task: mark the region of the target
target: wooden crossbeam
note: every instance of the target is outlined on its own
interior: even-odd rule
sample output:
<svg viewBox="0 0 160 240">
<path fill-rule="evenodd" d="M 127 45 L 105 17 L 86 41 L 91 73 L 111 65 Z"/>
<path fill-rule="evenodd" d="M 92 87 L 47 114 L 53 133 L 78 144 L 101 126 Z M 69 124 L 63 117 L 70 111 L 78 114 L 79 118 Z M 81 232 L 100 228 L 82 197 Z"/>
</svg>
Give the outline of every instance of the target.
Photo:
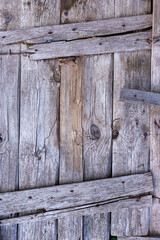
<svg viewBox="0 0 160 240">
<path fill-rule="evenodd" d="M 81 23 L 67 24 L 50 26 L 33 28 L 28 29 L 16 30 L 6 31 L 0 32 L 0 45 L 10 44 L 20 42 L 24 42 L 28 44 L 36 44 L 52 42 L 59 41 L 66 41 L 79 39 L 84 38 L 88 38 L 98 36 L 105 36 L 123 33 L 150 28 L 152 25 L 152 14 L 137 16 L 120 18 L 110 19 L 98 21 L 85 22 Z"/>
<path fill-rule="evenodd" d="M 135 101 L 150 105 L 151 106 L 160 106 L 160 95 L 159 93 L 155 93 L 151 92 L 143 91 L 131 89 L 124 88 L 121 90 L 120 99 L 120 100 Z"/>
<path fill-rule="evenodd" d="M 63 217 L 67 214 L 75 215 L 76 214 L 83 215 L 90 214 L 91 212 L 95 213 L 97 211 L 110 211 L 115 208 L 116 210 L 116 205 L 120 207 L 128 207 L 132 205 L 138 207 L 147 206 L 151 205 L 151 196 L 142 198 L 142 200 L 140 196 L 138 199 L 128 199 L 131 197 L 136 197 L 152 191 L 153 189 L 152 177 L 151 173 L 146 173 L 142 174 L 138 174 L 127 176 L 114 178 L 99 180 L 84 182 L 80 183 L 68 184 L 58 186 L 50 187 L 28 190 L 4 193 L 0 193 L 0 211 L 1 215 L 4 215 L 18 213 L 27 212 L 32 210 L 44 213 L 35 219 L 45 217 L 44 212 L 51 212 L 46 216 L 54 215 L 55 218 L 59 217 Z M 0 224 L 5 224 L 10 222 L 10 220 L 2 220 Z M 28 221 L 32 217 L 24 217 L 21 221 Z"/>
</svg>

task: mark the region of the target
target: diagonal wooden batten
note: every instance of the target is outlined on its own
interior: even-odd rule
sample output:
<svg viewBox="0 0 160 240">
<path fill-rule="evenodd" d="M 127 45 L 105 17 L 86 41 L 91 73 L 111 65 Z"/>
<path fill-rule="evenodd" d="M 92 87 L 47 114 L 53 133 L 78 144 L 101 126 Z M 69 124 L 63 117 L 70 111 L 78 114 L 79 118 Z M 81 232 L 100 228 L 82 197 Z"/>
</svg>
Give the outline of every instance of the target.
<svg viewBox="0 0 160 240">
<path fill-rule="evenodd" d="M 151 172 L 148 173 L 131 175 L 122 177 L 91 181 L 79 183 L 60 185 L 62 186 L 56 186 L 43 188 L 13 192 L 3 193 L 0 194 L 0 211 L 1 215 L 25 212 L 32 210 L 46 210 L 44 211 L 58 210 L 66 208 L 82 206 L 88 204 L 92 203 L 105 201 L 123 197 L 131 196 L 135 196 L 147 193 L 153 190 L 152 177 Z"/>
<path fill-rule="evenodd" d="M 96 214 L 103 213 L 113 212 L 119 209 L 123 209 L 127 208 L 134 209 L 141 208 L 150 207 L 152 203 L 152 196 L 150 196 L 152 195 L 146 196 L 139 198 L 140 197 L 127 199 L 118 199 L 112 202 L 113 201 L 108 201 L 97 203 L 89 204 L 85 206 L 76 207 L 72 208 L 65 209 L 52 211 L 24 216 L 7 219 L 4 219 L 0 221 L 0 226 L 5 225 L 14 224 L 18 224 L 26 222 L 32 222 L 46 220 L 53 220 L 62 218 L 70 216 L 76 216 L 92 215 Z"/>
<path fill-rule="evenodd" d="M 30 56 L 31 60 L 37 60 L 57 58 L 63 57 L 78 56 L 89 55 L 109 53 L 115 52 L 132 51 L 142 50 L 146 49 L 151 49 L 151 42 L 152 44 L 151 35 L 151 31 L 147 31 L 149 32 L 143 32 L 111 37 L 101 37 L 93 38 L 82 40 L 78 40 L 67 42 L 55 42 L 47 44 L 40 44 L 32 46 L 27 49 L 26 49 L 25 53 L 29 53 L 33 55 Z"/>
<path fill-rule="evenodd" d="M 142 103 L 147 104 L 151 106 L 159 106 L 160 108 L 160 94 L 158 93 L 149 92 L 145 91 L 136 90 L 130 89 L 122 88 L 120 96 L 120 100 L 135 101 L 137 101 Z"/>
<path fill-rule="evenodd" d="M 53 41 L 59 41 L 72 40 L 97 36 L 104 36 L 118 34 L 138 30 L 146 29 L 152 27 L 152 17 L 151 13 L 146 15 L 120 18 L 97 21 L 86 22 L 80 23 L 66 24 L 50 26 L 33 28 L 19 30 L 5 31 L 0 31 L 0 45 L 10 44 L 24 41 L 29 44 L 34 44 L 45 43 Z"/>
</svg>

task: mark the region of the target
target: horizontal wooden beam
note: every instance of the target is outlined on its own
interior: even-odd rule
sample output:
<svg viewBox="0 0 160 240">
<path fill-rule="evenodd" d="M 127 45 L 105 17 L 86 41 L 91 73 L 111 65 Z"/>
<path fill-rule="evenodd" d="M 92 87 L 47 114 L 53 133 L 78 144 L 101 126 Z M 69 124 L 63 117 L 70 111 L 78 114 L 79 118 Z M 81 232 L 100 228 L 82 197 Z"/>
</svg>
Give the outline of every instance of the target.
<svg viewBox="0 0 160 240">
<path fill-rule="evenodd" d="M 127 199 L 119 200 L 115 200 L 112 202 L 103 202 L 98 204 L 96 203 L 85 205 L 87 206 L 76 207 L 65 209 L 46 212 L 35 214 L 28 215 L 26 216 L 7 219 L 4 219 L 0 221 L 0 226 L 5 225 L 14 224 L 18 224 L 26 222 L 33 222 L 37 221 L 50 220 L 52 221 L 56 219 L 63 218 L 69 216 L 79 216 L 92 215 L 100 213 L 105 213 L 117 211 L 118 209 L 122 209 L 126 208 L 135 209 L 146 208 L 151 207 L 152 203 L 152 196 L 151 195 L 147 196 L 146 196 L 139 198 L 140 197 Z"/>
<path fill-rule="evenodd" d="M 143 15 L 141 16 L 137 16 L 120 18 L 97 21 L 78 23 L 70 24 L 56 25 L 52 26 L 42 27 L 27 29 L 7 31 L 0 32 L 0 45 L 9 44 L 20 42 L 25 42 L 29 44 L 33 44 L 46 43 L 56 41 L 65 41 L 91 37 L 98 36 L 105 36 L 134 31 L 139 30 L 150 28 L 152 25 L 152 15 Z"/>
<path fill-rule="evenodd" d="M 128 176 L 106 179 L 79 183 L 69 184 L 51 187 L 20 191 L 4 193 L 0 193 L 0 211 L 1 215 L 13 214 L 16 213 L 27 212 L 32 210 L 37 211 L 46 211 L 60 210 L 69 208 L 73 208 L 82 206 L 84 207 L 88 204 L 98 204 L 101 202 L 108 201 L 107 203 L 120 200 L 125 197 L 131 196 L 134 197 L 138 195 L 147 193 L 153 190 L 152 176 L 151 173 L 145 173 L 143 174 L 137 174 Z"/>
<path fill-rule="evenodd" d="M 28 53 L 32 54 L 31 57 L 32 60 L 39 60 L 56 58 L 76 56 L 90 55 L 117 52 L 130 51 L 134 51 L 147 49 L 151 49 L 152 38 L 151 35 L 151 31 L 147 31 L 149 32 L 142 32 L 111 37 L 99 37 L 91 39 L 76 40 L 68 42 L 55 42 L 47 44 L 40 44 L 29 47 L 25 52 Z"/>
<path fill-rule="evenodd" d="M 158 93 L 149 92 L 145 91 L 136 90 L 123 88 L 121 91 L 120 98 L 120 100 L 125 101 L 123 100 L 131 101 L 135 101 L 150 105 L 151 106 L 159 106 L 160 108 L 160 94 Z"/>
<path fill-rule="evenodd" d="M 118 237 L 118 239 L 116 240 L 160 240 L 160 237 Z"/>
</svg>

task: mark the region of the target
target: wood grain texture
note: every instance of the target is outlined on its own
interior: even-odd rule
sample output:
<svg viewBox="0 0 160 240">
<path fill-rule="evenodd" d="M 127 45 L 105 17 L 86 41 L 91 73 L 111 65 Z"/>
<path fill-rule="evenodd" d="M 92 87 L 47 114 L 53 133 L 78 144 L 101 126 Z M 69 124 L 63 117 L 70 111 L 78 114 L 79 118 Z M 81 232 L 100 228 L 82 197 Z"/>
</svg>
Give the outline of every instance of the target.
<svg viewBox="0 0 160 240">
<path fill-rule="evenodd" d="M 31 54 L 30 58 L 32 59 L 30 60 L 37 60 L 57 58 L 63 57 L 78 56 L 89 55 L 109 53 L 116 52 L 123 52 L 134 51 L 138 50 L 151 49 L 151 31 L 146 32 L 134 33 L 120 36 L 108 37 L 98 37 L 93 39 L 79 40 L 72 41 L 68 42 L 59 42 L 44 44 L 40 44 L 29 47 L 25 52 Z M 63 52 L 62 49 L 62 44 L 63 46 Z"/>
<path fill-rule="evenodd" d="M 75 40 L 73 39 L 87 38 L 97 36 L 104 36 L 111 35 L 119 33 L 123 33 L 138 30 L 146 29 L 152 27 L 152 17 L 151 13 L 146 15 L 137 16 L 122 18 L 110 19 L 106 20 L 96 21 L 68 24 L 57 25 L 27 29 L 21 29 L 23 30 L 18 29 L 13 31 L 5 31 L 0 32 L 0 45 L 11 44 L 24 41 L 25 43 L 34 44 L 46 43 L 56 41 Z"/>
<path fill-rule="evenodd" d="M 114 178 L 98 180 L 84 182 L 78 183 L 66 184 L 58 186 L 49 187 L 27 190 L 11 192 L 4 193 L 0 193 L 1 204 L 0 207 L 1 214 L 6 215 L 4 214 L 27 212 L 33 210 L 43 210 L 48 211 L 67 208 L 71 207 L 75 207 L 85 205 L 90 203 L 101 202 L 111 200 L 124 197 L 141 195 L 152 191 L 153 187 L 152 176 L 150 172 L 142 174 L 135 174 L 133 175 Z"/>
<path fill-rule="evenodd" d="M 151 107 L 150 124 L 151 137 L 150 146 L 151 150 L 150 163 L 150 167 L 153 174 L 154 180 L 154 193 L 155 199 L 154 204 L 151 210 L 150 217 L 150 233 L 153 235 L 160 235 L 160 230 L 158 222 L 159 222 L 160 218 L 160 208 L 159 203 L 160 193 L 160 189 L 159 185 L 160 181 L 159 173 L 160 167 L 160 160 L 159 162 L 160 156 L 160 149 L 159 144 L 160 142 L 159 131 L 160 116 L 159 109 L 155 107 Z M 159 93 L 160 91 L 160 78 L 159 71 L 160 63 L 159 44 L 155 41 L 160 35 L 160 29 L 159 25 L 160 21 L 160 3 L 158 0 L 154 0 L 153 3 L 153 32 L 152 39 L 153 37 L 152 52 L 152 66 L 151 73 L 152 71 L 151 82 L 151 87 L 152 91 Z"/>
<path fill-rule="evenodd" d="M 1 139 L 0 148 L 0 192 L 11 191 L 15 191 L 18 187 L 18 153 L 19 131 L 19 84 L 20 78 L 19 74 L 20 70 L 20 59 L 19 55 L 13 56 L 0 56 L 0 135 Z M 19 5 L 17 0 L 13 1 L 9 0 L 8 1 L 2 0 L 0 2 L 0 31 L 4 31 L 18 28 L 20 23 L 20 19 L 18 13 L 19 9 Z M 0 227 L 0 239 L 3 240 L 10 239 L 8 240 L 13 240 L 17 239 L 17 225 L 12 226 Z M 4 51 L 5 52 L 13 51 L 20 52 L 20 46 L 12 45 L 13 46 L 0 48 L 0 53 Z"/>
<path fill-rule="evenodd" d="M 8 219 L 4 219 L 0 221 L 0 225 L 3 226 L 1 225 L 17 224 L 27 222 L 32 222 L 46 220 L 46 219 L 52 221 L 56 219 L 58 219 L 70 216 L 76 217 L 78 216 L 89 215 L 93 215 L 99 213 L 99 214 L 103 213 L 113 212 L 119 209 L 128 208 L 135 209 L 140 208 L 151 207 L 152 203 L 152 195 L 147 196 L 127 199 L 120 198 L 122 199 L 119 200 L 117 199 L 112 202 L 106 201 L 97 203 L 89 204 L 85 206 L 76 207 L 59 210 L 52 211 L 41 213 L 24 216 L 20 217 L 16 217 Z"/>
<path fill-rule="evenodd" d="M 19 189 L 34 188 L 45 186 L 50 186 L 58 183 L 59 148 L 58 137 L 59 89 L 59 85 L 60 77 L 59 68 L 55 61 L 50 61 L 35 63 L 33 64 L 27 56 L 22 56 L 21 61 L 21 96 L 20 105 L 21 103 L 20 112 L 20 135 L 19 158 Z M 21 23 L 20 28 L 27 28 L 58 24 L 60 21 L 60 1 L 51 0 L 47 1 L 22 0 L 20 4 L 20 12 L 18 13 L 21 17 Z M 28 223 L 20 224 L 18 237 L 23 240 L 56 239 L 57 234 L 56 223 L 55 221 L 42 221 L 35 223 Z"/>
<path fill-rule="evenodd" d="M 60 172 L 59 181 L 61 184 L 68 183 L 83 181 L 83 174 L 82 151 L 82 126 L 81 122 L 82 106 L 81 86 L 82 76 L 82 66 L 81 59 L 76 59 L 76 63 L 71 66 L 61 66 L 61 75 L 60 98 Z M 59 220 L 58 225 L 58 233 L 59 239 L 81 239 L 83 226 L 82 225 L 82 217 L 78 218 L 73 216 L 73 217 L 66 218 Z"/>
<path fill-rule="evenodd" d="M 132 89 L 150 91 L 151 84 L 150 81 L 151 77 L 150 70 L 150 51 L 139 51 L 130 53 L 120 54 L 118 53 L 114 54 L 114 77 L 113 122 L 113 129 L 116 134 L 113 137 L 113 151 L 112 172 L 113 176 L 117 176 L 139 172 L 143 172 L 148 170 L 150 165 L 149 160 L 149 107 L 138 103 L 127 103 L 119 102 L 120 92 L 122 87 Z M 120 211 L 116 214 L 112 213 L 112 222 L 111 235 L 116 236 L 137 236 L 148 235 L 149 227 L 149 209 L 144 210 L 140 209 L 138 210 L 124 210 Z M 151 0 L 144 1 L 142 0 L 131 1 L 119 0 L 115 2 L 115 17 L 122 17 L 150 13 L 151 9 Z"/>
<path fill-rule="evenodd" d="M 135 101 L 152 106 L 160 106 L 160 95 L 159 93 L 155 93 L 151 92 L 137 90 L 131 89 L 122 88 L 120 95 L 120 100 L 125 101 L 133 102 Z"/>
</svg>

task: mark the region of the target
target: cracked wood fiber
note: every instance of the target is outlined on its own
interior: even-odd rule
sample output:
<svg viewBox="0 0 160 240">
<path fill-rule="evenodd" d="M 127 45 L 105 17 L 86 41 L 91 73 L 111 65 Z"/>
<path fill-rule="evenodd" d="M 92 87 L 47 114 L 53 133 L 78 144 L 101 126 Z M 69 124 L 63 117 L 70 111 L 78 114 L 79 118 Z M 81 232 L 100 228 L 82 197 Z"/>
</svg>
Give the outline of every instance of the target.
<svg viewBox="0 0 160 240">
<path fill-rule="evenodd" d="M 113 176 L 128 175 L 128 174 L 144 172 L 149 170 L 149 107 L 138 103 L 125 103 L 119 101 L 121 88 L 126 88 L 139 90 L 150 91 L 151 84 L 150 79 L 151 75 L 150 70 L 150 60 L 151 56 L 150 51 L 146 50 L 144 51 L 121 53 L 114 53 L 114 85 L 113 108 L 113 129 L 119 133 L 113 141 L 113 151 L 112 172 Z M 149 227 L 149 209 L 141 209 L 137 210 L 123 210 L 112 214 L 112 219 L 111 234 L 114 236 L 135 236 L 148 235 Z M 151 1 L 136 0 L 136 1 L 128 0 L 130 1 L 117 0 L 115 3 L 115 17 L 122 17 L 150 13 L 151 9 Z"/>
<path fill-rule="evenodd" d="M 101 81 L 99 89 L 95 89 L 97 77 L 102 70 L 101 76 L 110 76 L 111 59 L 111 55 L 108 56 L 94 57 L 84 58 L 79 61 L 78 71 L 82 71 L 82 75 L 80 81 L 82 81 L 82 91 L 79 87 L 77 94 L 82 97 L 82 116 L 83 136 L 83 164 L 84 162 L 83 171 L 81 168 L 81 174 L 79 171 L 79 182 L 84 176 L 84 180 L 91 180 L 99 177 L 102 178 L 110 176 L 110 161 L 108 157 L 110 153 L 110 140 L 108 140 L 108 146 L 104 146 L 105 150 L 103 149 L 102 142 L 106 142 L 110 135 L 110 130 L 106 132 L 102 132 L 107 129 L 111 121 L 111 114 L 109 109 L 111 109 L 110 100 L 110 93 L 109 83 L 110 79 L 107 79 L 107 83 L 105 84 L 106 79 L 105 77 L 97 79 Z M 78 240 L 84 238 L 85 240 L 90 239 L 99 240 L 104 239 L 108 239 L 109 233 L 109 215 L 105 214 L 98 214 L 93 217 L 75 218 L 73 223 L 73 218 L 67 218 L 63 221 L 59 221 L 59 238 L 65 240 Z M 86 1 L 70 1 L 69 7 L 65 7 L 66 3 L 62 4 L 61 21 L 63 23 L 72 23 L 106 19 L 114 17 L 114 4 L 112 0 L 102 1 L 100 5 L 98 1 L 84 0 Z M 95 129 L 99 129 L 102 131 L 100 141 L 91 136 L 91 127 L 93 136 L 97 130 Z M 70 177 L 66 177 L 67 173 L 63 173 L 66 181 L 74 181 L 74 171 L 71 167 L 69 176 L 73 174 L 72 179 Z M 74 72 L 75 67 L 70 67 L 70 74 L 71 76 Z M 92 101 L 96 101 L 95 107 L 91 107 L 88 105 L 92 104 Z M 92 149 L 93 146 L 92 160 L 90 160 L 89 154 Z M 110 108 L 106 111 L 106 99 L 108 99 L 108 105 Z M 106 170 L 102 170 L 102 161 L 104 164 Z M 107 127 L 105 123 L 105 117 L 109 123 Z M 97 115 L 98 119 L 103 119 L 96 121 L 94 114 Z M 76 164 L 76 158 L 71 160 L 71 166 L 73 160 Z M 91 70 L 90 67 L 90 61 L 93 65 Z M 92 92 L 92 97 L 90 100 L 90 92 Z M 93 85 L 87 85 L 87 81 Z M 69 80 L 74 83 L 74 79 Z M 95 171 L 94 165 L 98 169 Z M 81 131 L 80 127 L 76 130 Z M 90 72 L 94 71 L 95 75 Z M 89 102 L 86 102 L 88 98 Z M 89 120 L 87 114 L 89 114 Z M 63 0 L 62 2 L 67 2 Z"/>
<path fill-rule="evenodd" d="M 0 192 L 12 191 L 17 190 L 18 186 L 18 153 L 19 131 L 19 80 L 20 62 L 20 58 L 17 54 L 17 56 L 0 56 Z M 7 5 L 5 0 L 1 0 L 0 5 L 0 31 L 4 31 L 18 28 L 20 23 L 18 12 L 19 8 L 18 1 L 16 0 L 14 2 L 10 0 L 7 1 Z M 17 225 L 0 227 L 0 239 L 3 240 L 10 239 L 8 240 L 13 240 L 17 239 Z M 6 51 L 8 52 L 10 48 L 12 51 L 20 52 L 20 46 L 13 45 L 10 47 L 6 47 L 0 48 L 0 52 Z M 14 5 L 18 6 L 15 9 Z"/>
<path fill-rule="evenodd" d="M 20 135 L 19 158 L 19 189 L 25 189 L 52 186 L 58 183 L 59 148 L 58 130 L 59 94 L 59 67 L 55 61 L 44 61 L 32 63 L 28 56 L 21 56 L 21 80 L 20 103 Z M 21 28 L 26 28 L 44 26 L 48 25 L 59 24 L 60 14 L 60 0 L 38 1 L 31 0 L 31 1 L 22 0 L 20 4 Z M 34 223 L 28 223 L 20 224 L 18 230 L 19 231 L 18 238 L 22 240 L 56 239 L 57 233 L 56 221 L 42 221 Z M 25 48 L 22 44 L 22 50 Z"/>
<path fill-rule="evenodd" d="M 150 140 L 151 146 L 150 144 L 151 150 L 151 155 L 150 162 L 151 170 L 153 174 L 154 184 L 154 188 L 153 195 L 155 196 L 154 201 L 153 207 L 151 208 L 150 217 L 150 234 L 154 236 L 156 235 L 160 236 L 159 220 L 160 222 L 160 208 L 159 204 L 160 200 L 160 177 L 159 173 L 160 169 L 160 146 L 159 148 L 160 140 L 160 131 L 159 127 L 160 121 L 160 115 L 159 108 L 153 107 L 151 109 L 150 130 L 151 128 L 151 142 Z M 151 73 L 152 71 L 151 83 L 151 87 L 152 91 L 159 93 L 160 93 L 160 49 L 159 44 L 160 43 L 155 40 L 160 37 L 160 3 L 158 0 L 154 0 L 153 3 L 153 31 L 152 58 L 152 66 Z"/>
</svg>

